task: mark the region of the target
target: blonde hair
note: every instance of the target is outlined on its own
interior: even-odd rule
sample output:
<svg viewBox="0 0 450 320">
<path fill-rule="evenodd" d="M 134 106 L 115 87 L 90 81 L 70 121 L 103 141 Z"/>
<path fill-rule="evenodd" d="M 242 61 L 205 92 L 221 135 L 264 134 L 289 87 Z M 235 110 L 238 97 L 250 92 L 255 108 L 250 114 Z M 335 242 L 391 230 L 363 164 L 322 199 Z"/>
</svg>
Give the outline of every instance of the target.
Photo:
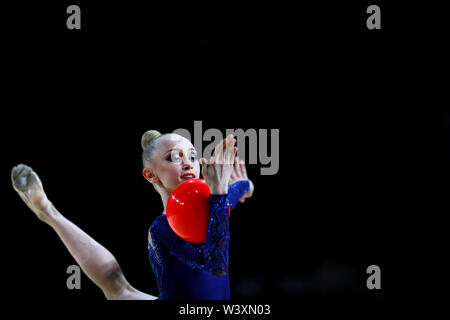
<svg viewBox="0 0 450 320">
<path fill-rule="evenodd" d="M 143 150 L 145 151 L 146 147 L 155 139 L 162 135 L 159 131 L 153 130 L 149 130 L 144 133 L 141 140 L 141 145 Z"/>
<path fill-rule="evenodd" d="M 141 141 L 141 146 L 143 150 L 142 161 L 143 159 L 143 166 L 146 167 L 149 161 L 150 162 L 152 158 L 152 153 L 155 146 L 155 140 L 156 140 L 163 135 L 158 131 L 154 130 L 147 130 L 143 135 Z"/>
</svg>

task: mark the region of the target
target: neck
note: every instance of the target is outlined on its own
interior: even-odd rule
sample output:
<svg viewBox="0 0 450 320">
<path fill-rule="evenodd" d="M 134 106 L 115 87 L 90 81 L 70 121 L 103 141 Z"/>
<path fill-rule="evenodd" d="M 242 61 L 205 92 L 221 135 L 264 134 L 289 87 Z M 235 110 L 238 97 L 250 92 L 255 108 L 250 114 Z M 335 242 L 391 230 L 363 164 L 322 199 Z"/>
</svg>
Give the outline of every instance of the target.
<svg viewBox="0 0 450 320">
<path fill-rule="evenodd" d="M 160 194 L 164 209 L 163 215 L 164 214 L 166 213 L 166 208 L 167 204 L 170 194 L 170 193 L 165 190 L 161 190 Z"/>
</svg>

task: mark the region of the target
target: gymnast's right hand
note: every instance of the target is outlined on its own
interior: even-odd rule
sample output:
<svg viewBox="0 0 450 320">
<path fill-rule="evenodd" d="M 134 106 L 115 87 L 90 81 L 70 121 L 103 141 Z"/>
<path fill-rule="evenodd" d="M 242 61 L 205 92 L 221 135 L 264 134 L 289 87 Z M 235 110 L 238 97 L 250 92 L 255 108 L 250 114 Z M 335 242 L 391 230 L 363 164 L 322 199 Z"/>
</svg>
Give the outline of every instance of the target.
<svg viewBox="0 0 450 320">
<path fill-rule="evenodd" d="M 200 163 L 202 166 L 202 175 L 209 187 L 211 194 L 228 194 L 228 185 L 233 169 L 234 160 L 237 150 L 235 146 L 236 141 L 231 133 L 215 147 L 214 154 L 208 162 L 205 158 L 200 158 Z"/>
<path fill-rule="evenodd" d="M 27 205 L 38 217 L 42 221 L 49 223 L 52 216 L 56 214 L 51 203 L 44 192 L 42 184 L 38 176 L 30 167 L 23 164 L 20 164 L 12 168 L 11 175 L 12 185 L 15 190 Z"/>
</svg>

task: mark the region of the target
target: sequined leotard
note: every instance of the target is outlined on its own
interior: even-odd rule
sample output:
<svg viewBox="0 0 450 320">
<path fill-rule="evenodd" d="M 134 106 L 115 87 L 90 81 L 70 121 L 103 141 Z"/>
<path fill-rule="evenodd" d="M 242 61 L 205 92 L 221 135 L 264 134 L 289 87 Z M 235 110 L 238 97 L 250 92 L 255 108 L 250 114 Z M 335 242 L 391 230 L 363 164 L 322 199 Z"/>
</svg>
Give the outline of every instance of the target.
<svg viewBox="0 0 450 320">
<path fill-rule="evenodd" d="M 249 188 L 249 180 L 241 180 L 228 187 L 228 195 L 210 195 L 210 220 L 207 233 L 207 237 L 204 243 L 190 243 L 177 236 L 170 227 L 165 214 L 159 215 L 152 223 L 149 232 L 149 257 L 156 279 L 160 294 L 159 299 L 164 300 L 171 300 L 175 299 L 182 300 L 230 300 L 230 293 L 228 269 L 229 229 L 228 203 L 232 210 Z"/>
</svg>

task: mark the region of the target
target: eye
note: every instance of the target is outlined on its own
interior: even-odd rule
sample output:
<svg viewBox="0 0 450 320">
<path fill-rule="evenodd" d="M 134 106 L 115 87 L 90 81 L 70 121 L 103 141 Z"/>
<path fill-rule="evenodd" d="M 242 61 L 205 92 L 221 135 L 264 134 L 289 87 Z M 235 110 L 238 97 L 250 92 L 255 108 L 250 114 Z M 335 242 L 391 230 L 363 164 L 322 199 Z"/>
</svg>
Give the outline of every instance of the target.
<svg viewBox="0 0 450 320">
<path fill-rule="evenodd" d="M 181 161 L 181 157 L 179 153 L 174 152 L 170 154 L 167 158 L 168 161 L 170 162 L 174 162 L 176 163 Z"/>
<path fill-rule="evenodd" d="M 191 161 L 194 162 L 197 160 L 197 154 L 191 154 Z"/>
</svg>

